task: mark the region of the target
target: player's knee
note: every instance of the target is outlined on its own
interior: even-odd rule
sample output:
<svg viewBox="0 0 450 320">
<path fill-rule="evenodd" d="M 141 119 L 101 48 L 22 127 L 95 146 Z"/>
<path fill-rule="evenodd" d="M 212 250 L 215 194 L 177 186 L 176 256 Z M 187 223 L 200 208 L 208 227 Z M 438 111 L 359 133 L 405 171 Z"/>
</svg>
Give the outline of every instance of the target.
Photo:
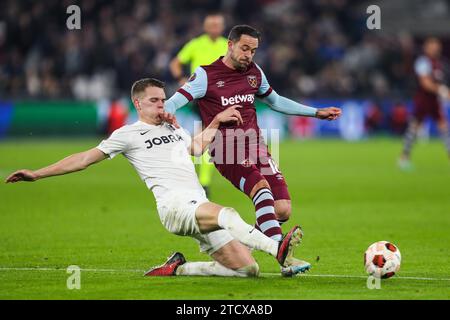
<svg viewBox="0 0 450 320">
<path fill-rule="evenodd" d="M 260 190 L 264 188 L 264 189 L 268 189 L 271 190 L 270 184 L 269 184 L 267 180 L 263 179 L 259 181 L 251 188 L 251 191 L 249 195 L 252 199 L 256 193 Z"/>
<path fill-rule="evenodd" d="M 266 188 L 270 190 L 270 185 L 268 181 L 264 179 L 261 180 L 257 183 L 255 184 L 254 188 L 258 189 L 258 190 L 262 188 Z"/>
<path fill-rule="evenodd" d="M 231 218 L 240 217 L 239 213 L 233 208 L 231 207 L 225 207 L 221 209 L 221 213 L 225 213 L 227 216 Z"/>
<path fill-rule="evenodd" d="M 275 211 L 277 219 L 285 221 L 289 219 L 291 215 L 291 209 L 292 211 L 291 202 L 288 200 L 284 200 L 286 201 L 277 201 L 275 204 Z"/>
<path fill-rule="evenodd" d="M 238 223 L 242 219 L 239 214 L 234 208 L 229 207 L 225 207 L 220 210 L 220 211 L 217 217 L 217 223 L 220 228 L 229 230 Z"/>
<path fill-rule="evenodd" d="M 259 265 L 255 262 L 251 264 L 238 269 L 236 271 L 245 277 L 258 277 L 259 275 Z"/>
</svg>

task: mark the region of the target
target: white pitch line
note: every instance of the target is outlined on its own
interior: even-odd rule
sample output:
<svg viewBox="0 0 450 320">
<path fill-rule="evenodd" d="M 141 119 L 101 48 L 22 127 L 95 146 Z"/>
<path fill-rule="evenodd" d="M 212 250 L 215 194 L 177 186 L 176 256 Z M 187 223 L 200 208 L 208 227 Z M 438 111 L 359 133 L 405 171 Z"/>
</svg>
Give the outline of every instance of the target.
<svg viewBox="0 0 450 320">
<path fill-rule="evenodd" d="M 299 277 L 320 277 L 341 278 L 356 278 L 367 279 L 368 276 L 346 275 L 323 274 L 300 274 L 296 276 Z M 450 281 L 450 278 L 439 278 L 417 277 L 411 277 L 399 276 L 395 276 L 394 279 L 416 280 L 429 281 Z M 281 275 L 278 273 L 260 273 L 263 275 L 271 275 L 269 276 Z"/>
<path fill-rule="evenodd" d="M 0 267 L 0 271 L 64 271 L 67 269 L 65 268 L 50 268 L 30 267 L 23 267 L 19 268 L 9 267 Z M 138 272 L 142 273 L 146 272 L 144 270 L 128 269 L 100 269 L 84 268 L 80 268 L 80 271 L 87 272 L 104 272 L 131 273 L 138 273 Z"/>
<path fill-rule="evenodd" d="M 0 267 L 0 271 L 65 271 L 65 268 L 27 267 Z M 128 269 L 106 269 L 84 268 L 80 268 L 80 271 L 87 272 L 124 273 L 144 273 L 146 270 Z M 367 276 L 351 275 L 345 275 L 323 274 L 300 274 L 296 277 L 312 277 L 345 278 L 350 278 L 367 279 Z M 421 277 L 417 277 L 395 276 L 395 279 L 415 280 L 426 281 L 450 281 L 450 278 L 437 278 Z M 261 273 L 261 275 L 266 276 L 280 276 L 280 273 Z"/>
</svg>

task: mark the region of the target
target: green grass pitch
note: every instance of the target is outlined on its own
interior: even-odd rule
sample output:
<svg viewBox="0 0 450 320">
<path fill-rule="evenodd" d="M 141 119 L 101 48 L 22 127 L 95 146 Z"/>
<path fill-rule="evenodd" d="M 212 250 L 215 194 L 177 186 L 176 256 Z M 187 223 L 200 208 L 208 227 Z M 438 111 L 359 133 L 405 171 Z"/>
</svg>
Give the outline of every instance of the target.
<svg viewBox="0 0 450 320">
<path fill-rule="evenodd" d="M 376 139 L 362 142 L 349 143 L 337 140 L 283 141 L 280 150 L 280 166 L 287 180 L 293 202 L 292 218 L 283 230 L 300 223 L 305 232 L 304 242 L 296 251 L 297 257 L 310 261 L 314 267 L 308 275 L 282 279 L 275 259 L 263 253 L 255 252 L 263 276 L 254 279 L 203 277 L 146 278 L 141 274 L 151 266 L 161 264 L 170 253 L 176 250 L 183 252 L 189 261 L 210 260 L 207 256 L 200 253 L 193 239 L 168 234 L 158 219 L 153 198 L 125 158 L 121 157 L 92 166 L 83 172 L 42 180 L 35 183 L 0 184 L 0 299 L 450 299 L 450 164 L 440 141 L 419 144 L 414 151 L 415 170 L 403 173 L 395 165 L 401 146 L 401 140 Z M 95 146 L 97 140 L 39 140 L 0 141 L 0 176 L 4 179 L 11 171 L 22 168 L 35 169 L 53 162 L 69 154 Z M 398 245 L 402 254 L 402 266 L 398 276 L 382 281 L 380 290 L 369 290 L 366 286 L 366 277 L 363 267 L 363 253 L 370 244 L 379 240 L 388 240 Z M 215 171 L 211 200 L 237 209 L 248 223 L 254 223 L 254 211 L 251 202 Z M 66 284 L 69 275 L 65 270 L 70 264 L 82 267 L 80 290 L 68 290 Z"/>
</svg>

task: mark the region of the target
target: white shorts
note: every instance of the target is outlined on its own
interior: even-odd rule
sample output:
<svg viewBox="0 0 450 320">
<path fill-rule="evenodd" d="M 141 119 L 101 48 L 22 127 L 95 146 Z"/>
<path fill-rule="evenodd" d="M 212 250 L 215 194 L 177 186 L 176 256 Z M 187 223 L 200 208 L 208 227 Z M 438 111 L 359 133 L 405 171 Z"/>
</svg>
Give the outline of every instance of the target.
<svg viewBox="0 0 450 320">
<path fill-rule="evenodd" d="M 201 191 L 187 191 L 174 193 L 166 200 L 158 203 L 158 211 L 162 225 L 170 232 L 182 236 L 189 236 L 193 238 L 199 243 L 200 251 L 210 255 L 222 247 L 229 242 L 234 239 L 228 231 L 223 229 L 207 233 L 200 233 L 195 214 L 198 207 L 204 203 L 209 202 L 203 190 Z"/>
</svg>

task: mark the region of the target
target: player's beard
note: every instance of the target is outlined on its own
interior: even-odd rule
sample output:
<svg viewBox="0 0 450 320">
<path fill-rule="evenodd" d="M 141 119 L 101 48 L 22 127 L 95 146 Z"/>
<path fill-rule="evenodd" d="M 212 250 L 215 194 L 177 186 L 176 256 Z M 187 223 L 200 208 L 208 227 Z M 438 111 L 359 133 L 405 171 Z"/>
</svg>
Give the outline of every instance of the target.
<svg viewBox="0 0 450 320">
<path fill-rule="evenodd" d="M 248 64 L 241 63 L 233 54 L 231 54 L 231 58 L 233 65 L 237 70 L 242 71 L 246 70 L 248 66 Z M 250 61 L 249 62 L 250 64 Z"/>
</svg>

